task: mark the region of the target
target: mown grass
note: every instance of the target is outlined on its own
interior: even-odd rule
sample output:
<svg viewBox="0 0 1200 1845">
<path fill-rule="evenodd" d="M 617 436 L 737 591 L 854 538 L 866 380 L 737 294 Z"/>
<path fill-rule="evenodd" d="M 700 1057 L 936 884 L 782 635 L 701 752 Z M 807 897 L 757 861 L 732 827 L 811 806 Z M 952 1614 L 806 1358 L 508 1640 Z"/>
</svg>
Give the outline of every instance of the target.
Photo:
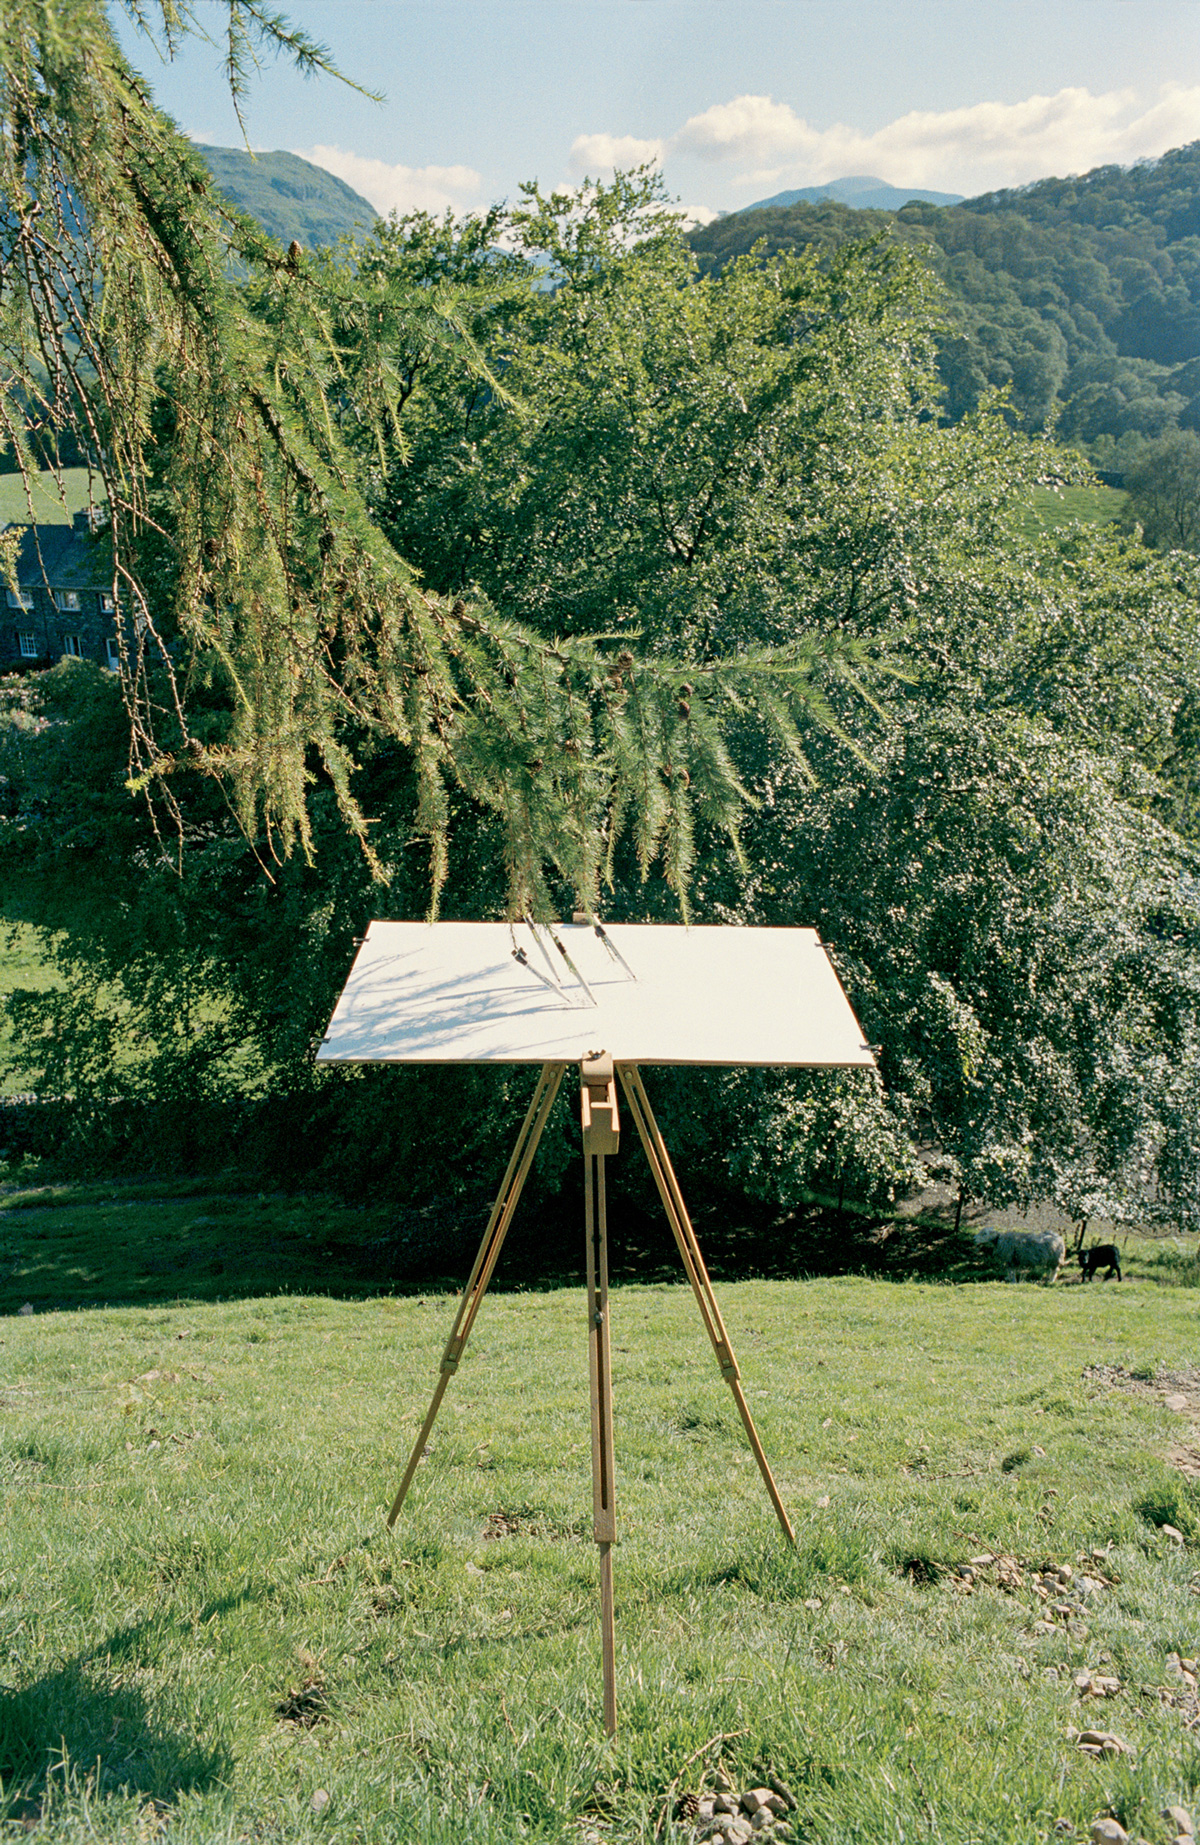
<svg viewBox="0 0 1200 1845">
<path fill-rule="evenodd" d="M 1028 510 L 1022 520 L 1022 526 L 1027 536 L 1035 536 L 1039 530 L 1050 529 L 1076 522 L 1092 525 L 1107 525 L 1122 517 L 1127 497 L 1124 491 L 1100 484 L 1090 486 L 1036 487 L 1030 490 Z"/>
<path fill-rule="evenodd" d="M 37 522 L 43 524 L 70 524 L 75 513 L 88 507 L 88 470 L 82 467 L 63 469 L 61 476 L 61 496 L 59 479 L 47 472 L 34 477 L 31 484 L 34 511 Z M 24 482 L 19 473 L 0 474 L 0 526 L 10 523 L 25 524 L 29 522 L 29 503 Z"/>
<path fill-rule="evenodd" d="M 1194 1797 L 1200 1754 L 1185 1713 L 1159 1700 L 1167 1654 L 1200 1652 L 1197 1556 L 1156 1529 L 1168 1509 L 1194 1543 L 1200 1503 L 1162 1458 L 1183 1424 L 1150 1390 L 1114 1389 L 1093 1364 L 1149 1379 L 1195 1361 L 1195 1295 L 1150 1281 L 1044 1287 L 838 1279 L 727 1283 L 720 1294 L 753 1407 L 798 1531 L 796 1552 L 785 1549 L 685 1288 L 624 1286 L 613 1291 L 620 1542 L 616 1555 L 621 1732 L 611 1745 L 601 1735 L 583 1292 L 573 1287 L 488 1300 L 398 1528 L 389 1536 L 382 1519 L 432 1387 L 454 1303 L 450 1293 L 331 1299 L 350 1269 L 349 1213 L 311 1200 L 188 1198 L 146 1185 L 101 1202 L 95 1187 L 8 1193 L 4 1250 L 54 1253 L 75 1212 L 89 1221 L 66 1265 L 91 1249 L 87 1299 L 132 1297 L 128 1224 L 141 1222 L 139 1249 L 175 1261 L 188 1212 L 200 1248 L 216 1233 L 271 1290 L 252 1298 L 164 1301 L 168 1272 L 146 1278 L 154 1305 L 9 1315 L 0 1326 L 0 1583 L 0 1811 L 14 1836 L 118 1840 L 651 1840 L 685 1759 L 713 1736 L 735 1775 L 768 1760 L 799 1795 L 798 1832 L 809 1841 L 1030 1841 L 1110 1807 L 1147 1840 L 1165 1837 L 1159 1807 Z M 1038 1566 L 1106 1547 L 1106 1587 L 1071 1624 L 1035 1634 L 1044 1609 L 1029 1587 L 960 1592 L 950 1567 L 986 1549 Z M 1071 1731 L 1091 1723 L 1120 1732 L 1135 1753 L 1100 1763 L 1079 1753 Z M 1123 1683 L 1116 1699 L 1081 1705 L 1070 1674 L 1098 1663 Z M 176 1295 L 225 1282 L 179 1266 Z"/>
</svg>

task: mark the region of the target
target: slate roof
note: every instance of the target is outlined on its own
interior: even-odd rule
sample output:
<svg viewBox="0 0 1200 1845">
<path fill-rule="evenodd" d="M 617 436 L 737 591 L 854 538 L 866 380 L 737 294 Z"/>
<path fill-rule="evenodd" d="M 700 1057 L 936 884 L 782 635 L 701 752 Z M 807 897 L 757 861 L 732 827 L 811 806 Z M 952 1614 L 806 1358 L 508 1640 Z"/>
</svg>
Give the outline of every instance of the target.
<svg viewBox="0 0 1200 1845">
<path fill-rule="evenodd" d="M 70 526 L 51 524 L 24 527 L 17 555 L 17 577 L 21 588 L 88 589 L 104 587 L 102 557 L 91 539 L 85 523 Z"/>
</svg>

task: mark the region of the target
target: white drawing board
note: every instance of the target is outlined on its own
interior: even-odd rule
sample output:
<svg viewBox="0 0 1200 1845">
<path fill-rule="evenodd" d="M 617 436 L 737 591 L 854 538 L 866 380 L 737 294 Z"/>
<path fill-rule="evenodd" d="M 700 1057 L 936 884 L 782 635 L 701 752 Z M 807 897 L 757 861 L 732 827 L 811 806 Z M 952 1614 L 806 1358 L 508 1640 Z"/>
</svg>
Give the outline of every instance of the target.
<svg viewBox="0 0 1200 1845">
<path fill-rule="evenodd" d="M 526 924 L 373 921 L 368 929 L 317 1056 L 321 1062 L 570 1063 L 603 1052 L 622 1062 L 658 1065 L 724 1065 L 873 1067 L 874 1059 L 817 933 L 811 929 L 611 924 L 604 928 L 613 953 L 590 924 L 556 924 L 554 931 L 582 980 L 576 977 L 546 928 Z"/>
</svg>

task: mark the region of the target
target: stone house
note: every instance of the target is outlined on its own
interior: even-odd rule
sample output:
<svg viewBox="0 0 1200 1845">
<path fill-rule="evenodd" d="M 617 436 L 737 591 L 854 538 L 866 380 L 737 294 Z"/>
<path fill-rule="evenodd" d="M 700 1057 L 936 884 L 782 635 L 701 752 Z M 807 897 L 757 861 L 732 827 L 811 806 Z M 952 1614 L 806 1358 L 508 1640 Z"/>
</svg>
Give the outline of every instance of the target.
<svg viewBox="0 0 1200 1845">
<path fill-rule="evenodd" d="M 17 590 L 0 580 L 0 674 L 44 669 L 65 657 L 90 659 L 115 672 L 119 663 L 111 582 L 104 584 L 103 553 L 93 540 L 87 512 L 76 514 L 72 524 L 23 525 L 17 555 Z"/>
</svg>

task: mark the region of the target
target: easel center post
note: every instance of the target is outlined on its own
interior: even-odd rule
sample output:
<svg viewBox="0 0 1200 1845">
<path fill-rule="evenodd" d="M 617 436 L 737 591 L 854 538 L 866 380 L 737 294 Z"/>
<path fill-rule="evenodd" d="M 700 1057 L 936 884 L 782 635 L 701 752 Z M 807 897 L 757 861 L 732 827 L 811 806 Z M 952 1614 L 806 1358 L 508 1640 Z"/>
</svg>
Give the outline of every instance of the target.
<svg viewBox="0 0 1200 1845">
<path fill-rule="evenodd" d="M 605 1730 L 610 1736 L 616 1731 L 615 1641 L 611 1548 L 615 1540 L 614 1445 L 609 1324 L 605 1159 L 619 1150 L 619 1123 L 615 1072 L 612 1057 L 599 1052 L 581 1062 L 581 1118 L 585 1173 L 585 1214 L 593 1477 L 594 1537 L 599 1546 Z"/>
</svg>

